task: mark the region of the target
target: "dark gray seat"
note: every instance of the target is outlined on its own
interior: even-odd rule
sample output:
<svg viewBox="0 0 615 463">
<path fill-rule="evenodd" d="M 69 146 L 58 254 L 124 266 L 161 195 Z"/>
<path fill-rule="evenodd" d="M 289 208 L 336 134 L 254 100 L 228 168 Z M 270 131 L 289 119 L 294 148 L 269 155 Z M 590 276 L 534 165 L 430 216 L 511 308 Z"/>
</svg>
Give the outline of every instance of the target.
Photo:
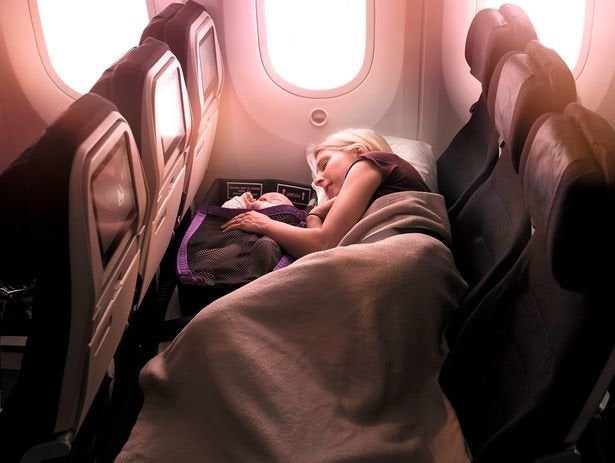
<svg viewBox="0 0 615 463">
<path fill-rule="evenodd" d="M 497 65 L 492 78 L 488 104 L 502 142 L 501 155 L 489 177 L 476 189 L 456 216 L 451 217 L 452 246 L 456 264 L 469 287 L 469 292 L 447 327 L 447 339 L 452 340 L 468 315 L 488 290 L 496 284 L 510 268 L 525 246 L 530 236 L 530 224 L 529 217 L 522 199 L 521 185 L 517 170 L 523 146 L 531 125 L 541 114 L 548 112 L 561 112 L 567 104 L 576 100 L 575 82 L 571 72 L 558 54 L 536 41 L 531 41 L 524 52 L 509 52 Z"/>
<path fill-rule="evenodd" d="M 485 296 L 471 313 L 451 346 L 440 375 L 440 382 L 457 414 L 474 462 L 531 462 L 542 456 L 567 450 L 573 456 L 576 439 L 601 401 L 613 371 L 603 372 L 615 345 L 615 313 L 612 294 L 615 222 L 612 212 L 615 208 L 615 133 L 606 120 L 573 102 L 562 114 L 547 114 L 537 120 L 525 144 L 520 164 L 523 200 L 531 218 L 533 232 L 524 250 L 508 273 Z"/>
<path fill-rule="evenodd" d="M 487 8 L 478 12 L 471 23 L 466 41 L 465 54 L 471 73 L 482 85 L 482 91 L 477 102 L 470 108 L 470 119 L 459 131 L 439 158 L 437 164 L 439 192 L 444 196 L 451 217 L 459 210 L 474 190 L 484 181 L 491 171 L 498 157 L 498 136 L 492 116 L 488 113 L 487 102 L 490 80 L 497 63 L 508 51 L 523 50 L 528 42 L 537 37 L 529 17 L 518 7 L 510 4 L 506 4 L 497 9 Z"/>
</svg>

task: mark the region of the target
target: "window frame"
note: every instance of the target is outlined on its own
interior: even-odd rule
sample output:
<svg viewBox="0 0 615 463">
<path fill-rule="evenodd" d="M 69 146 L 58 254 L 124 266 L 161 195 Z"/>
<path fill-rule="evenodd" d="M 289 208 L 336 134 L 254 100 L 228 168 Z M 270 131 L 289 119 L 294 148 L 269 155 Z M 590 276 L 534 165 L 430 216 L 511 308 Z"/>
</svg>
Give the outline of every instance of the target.
<svg viewBox="0 0 615 463">
<path fill-rule="evenodd" d="M 39 51 L 39 55 L 44 68 L 54 85 L 61 91 L 69 97 L 77 100 L 82 94 L 75 90 L 62 79 L 55 69 L 51 60 L 44 35 L 43 27 L 38 6 L 38 0 L 28 0 L 28 5 L 35 38 L 36 46 Z"/>
</svg>

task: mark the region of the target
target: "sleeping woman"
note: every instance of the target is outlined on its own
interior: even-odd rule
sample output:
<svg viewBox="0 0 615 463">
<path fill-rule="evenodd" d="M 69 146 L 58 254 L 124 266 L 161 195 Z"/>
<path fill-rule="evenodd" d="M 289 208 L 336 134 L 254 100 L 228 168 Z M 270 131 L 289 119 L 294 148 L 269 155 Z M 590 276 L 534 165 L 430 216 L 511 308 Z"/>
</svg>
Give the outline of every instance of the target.
<svg viewBox="0 0 615 463">
<path fill-rule="evenodd" d="M 323 189 L 328 199 L 311 210 L 306 219 L 307 228 L 299 228 L 276 221 L 254 211 L 248 211 L 238 215 L 221 226 L 223 231 L 241 230 L 267 236 L 275 241 L 290 254 L 296 258 L 312 252 L 331 248 L 337 245 L 345 234 L 357 223 L 368 207 L 376 199 L 390 193 L 405 191 L 430 191 L 418 172 L 412 165 L 391 152 L 391 148 L 382 136 L 373 130 L 365 129 L 349 129 L 332 134 L 314 148 L 313 153 L 317 175 L 313 184 Z"/>
<path fill-rule="evenodd" d="M 315 183 L 332 199 L 323 201 L 309 213 L 309 229 L 270 220 L 260 210 L 239 211 L 238 220 L 225 218 L 215 225 L 228 237 L 243 230 L 280 243 L 292 256 L 301 257 L 288 266 L 263 275 L 216 300 L 199 311 L 173 342 L 142 369 L 139 379 L 144 399 L 136 424 L 115 463 L 183 461 L 187 462 L 359 462 L 468 463 L 462 434 L 452 408 L 442 392 L 437 379 L 445 352 L 441 343 L 443 327 L 467 288 L 457 269 L 449 246 L 450 230 L 444 197 L 428 190 L 415 168 L 395 156 L 381 137 L 372 131 L 350 130 L 331 135 L 314 149 Z M 382 239 L 372 237 L 388 231 L 405 230 Z"/>
</svg>

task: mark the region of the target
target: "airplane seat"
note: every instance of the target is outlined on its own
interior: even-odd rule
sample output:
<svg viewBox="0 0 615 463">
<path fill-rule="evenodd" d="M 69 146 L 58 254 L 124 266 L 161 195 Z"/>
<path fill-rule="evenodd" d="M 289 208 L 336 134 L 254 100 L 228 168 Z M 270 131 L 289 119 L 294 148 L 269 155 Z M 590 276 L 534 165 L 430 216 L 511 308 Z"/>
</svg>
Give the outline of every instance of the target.
<svg viewBox="0 0 615 463">
<path fill-rule="evenodd" d="M 569 68 L 556 51 L 543 45 L 537 40 L 531 40 L 525 48 L 525 54 L 509 52 L 496 67 L 490 86 L 487 103 L 488 110 L 495 123 L 496 130 L 506 147 L 502 149 L 510 152 L 514 167 L 517 172 L 523 146 L 530 128 L 539 115 L 552 111 L 561 112 L 567 104 L 577 100 L 575 80 Z M 509 81 L 508 75 L 521 75 L 525 73 L 527 77 L 523 80 L 517 78 L 515 82 Z"/>
<path fill-rule="evenodd" d="M 177 226 L 186 172 L 186 150 L 191 131 L 190 105 L 180 65 L 166 44 L 154 38 L 148 38 L 140 45 L 132 49 L 105 71 L 91 89 L 116 104 L 120 112 L 127 120 L 132 130 L 142 158 L 148 189 L 151 193 L 148 204 L 145 235 L 140 266 L 140 287 L 137 298 L 140 305 L 157 272 Z"/>
<path fill-rule="evenodd" d="M 98 393 L 109 380 L 108 371 L 131 311 L 137 280 L 140 246 L 148 194 L 141 162 L 130 128 L 113 104 L 98 95 L 84 94 L 49 126 L 39 140 L 17 158 L 0 176 L 0 195 L 11 200 L 0 202 L 3 224 L 0 228 L 0 278 L 4 281 L 30 279 L 33 287 L 30 303 L 31 320 L 16 381 L 12 386 L 0 412 L 0 445 L 3 461 L 37 462 L 67 454 Z"/>
<path fill-rule="evenodd" d="M 487 291 L 496 284 L 510 268 L 528 241 L 530 234 L 529 217 L 522 199 L 520 179 L 517 172 L 522 149 L 531 124 L 542 114 L 548 112 L 561 112 L 567 104 L 576 100 L 575 81 L 569 69 L 559 55 L 536 41 L 531 41 L 524 52 L 516 51 L 510 52 L 496 65 L 490 85 L 488 107 L 501 141 L 501 154 L 488 178 L 479 186 L 456 215 L 450 219 L 453 253 L 457 267 L 468 284 L 468 290 L 459 309 L 452 317 L 446 329 L 447 339 L 451 342 L 469 314 Z"/>
<path fill-rule="evenodd" d="M 483 299 L 465 323 L 444 362 L 439 380 L 457 415 L 465 438 L 475 463 L 487 462 L 554 461 L 577 461 L 575 443 L 602 400 L 613 376 L 615 335 L 612 293 L 615 221 L 611 212 L 615 207 L 615 133 L 605 119 L 573 102 L 561 113 L 549 114 L 538 119 L 525 145 L 520 164 L 522 195 L 531 219 L 533 232 L 525 249 L 510 271 Z M 557 455 L 560 459 L 546 459 Z"/>
<path fill-rule="evenodd" d="M 164 29 L 169 20 L 174 17 L 177 12 L 183 7 L 183 3 L 169 3 L 162 11 L 152 18 L 150 20 L 143 31 L 140 39 L 140 43 L 144 42 L 146 38 L 153 37 L 164 42 Z"/>
<path fill-rule="evenodd" d="M 206 174 L 214 139 L 218 117 L 219 96 L 223 76 L 219 46 L 214 22 L 201 4 L 190 0 L 178 8 L 171 4 L 160 14 L 166 14 L 167 10 L 175 11 L 173 15 L 163 19 L 155 17 L 142 34 L 142 41 L 156 33 L 156 37 L 165 42 L 180 62 L 184 75 L 192 112 L 192 132 L 188 143 L 187 170 L 181 216 L 184 217 L 191 207 Z"/>
<path fill-rule="evenodd" d="M 530 20 L 522 9 L 514 5 L 504 4 L 498 9 L 487 8 L 479 11 L 473 19 L 468 32 L 465 49 L 465 58 L 470 67 L 470 72 L 482 84 L 482 90 L 478 100 L 470 109 L 470 119 L 458 132 L 438 159 L 437 166 L 439 191 L 444 196 L 450 216 L 454 216 L 474 190 L 484 181 L 491 171 L 498 156 L 498 137 L 492 117 L 488 114 L 487 101 L 490 79 L 497 63 L 508 51 L 523 50 L 528 42 L 536 38 L 536 33 Z"/>
</svg>

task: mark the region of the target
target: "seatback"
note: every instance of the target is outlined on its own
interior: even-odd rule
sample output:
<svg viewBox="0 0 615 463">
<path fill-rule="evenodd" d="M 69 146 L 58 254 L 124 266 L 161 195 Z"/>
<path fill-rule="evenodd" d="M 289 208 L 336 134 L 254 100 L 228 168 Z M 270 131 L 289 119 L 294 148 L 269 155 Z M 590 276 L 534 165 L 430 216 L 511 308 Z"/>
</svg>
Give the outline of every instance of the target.
<svg viewBox="0 0 615 463">
<path fill-rule="evenodd" d="M 142 286 L 137 299 L 140 304 L 157 271 L 177 224 L 186 173 L 186 150 L 191 131 L 190 106 L 180 64 L 166 44 L 154 38 L 150 38 L 131 50 L 104 72 L 92 88 L 92 92 L 100 94 L 115 103 L 130 125 L 142 158 L 148 188 L 151 193 L 148 205 L 144 243 L 140 267 L 141 282 Z"/>
<path fill-rule="evenodd" d="M 487 111 L 487 99 L 490 79 L 497 63 L 503 55 L 512 50 L 523 50 L 528 42 L 536 38 L 536 33 L 527 15 L 517 6 L 504 4 L 498 10 L 490 8 L 480 10 L 473 19 L 468 32 L 465 50 L 465 56 L 470 68 L 470 73 L 482 84 L 482 90 L 478 100 L 470 109 L 470 119 L 455 136 L 438 160 L 438 190 L 444 197 L 451 216 L 456 213 L 479 184 L 483 182 L 491 171 L 498 156 L 498 137 L 492 118 Z"/>
<path fill-rule="evenodd" d="M 503 57 L 494 70 L 490 85 L 487 103 L 489 112 L 493 120 L 502 145 L 502 154 L 509 151 L 515 172 L 517 171 L 522 151 L 528 132 L 539 115 L 548 112 L 560 112 L 571 102 L 576 101 L 576 85 L 570 69 L 554 49 L 546 47 L 536 40 L 531 40 L 525 48 L 524 53 L 510 52 Z"/>
<path fill-rule="evenodd" d="M 131 311 L 137 280 L 140 246 L 146 208 L 147 192 L 140 157 L 128 124 L 113 104 L 98 95 L 86 94 L 77 100 L 49 127 L 38 141 L 9 166 L 0 176 L 0 215 L 4 219 L 0 231 L 0 278 L 6 281 L 27 279 L 34 282 L 31 326 L 17 380 L 0 414 L 0 437 L 3 461 L 17 461 L 26 452 L 25 461 L 37 461 L 67 453 L 108 370 Z"/>
<path fill-rule="evenodd" d="M 176 2 L 178 3 L 171 3 L 165 7 L 162 11 L 152 18 L 150 20 L 142 33 L 140 40 L 140 44 L 144 42 L 147 37 L 152 37 L 164 42 L 164 29 L 169 20 L 174 17 L 177 12 L 183 7 L 183 3 Z"/>
<path fill-rule="evenodd" d="M 219 101 L 223 78 L 223 69 L 221 63 L 221 56 L 214 23 L 211 17 L 199 3 L 189 0 L 183 5 L 171 4 L 152 20 L 143 33 L 141 39 L 143 41 L 152 36 L 166 42 L 181 64 L 188 92 L 192 114 L 192 132 L 188 145 L 186 181 L 184 187 L 184 198 L 180 213 L 182 217 L 188 212 L 203 181 L 209 161 L 217 125 Z"/>
<path fill-rule="evenodd" d="M 604 119 L 574 103 L 566 108 L 565 114 L 550 114 L 539 118 L 525 145 L 520 166 L 524 201 L 531 217 L 533 232 L 527 246 L 511 270 L 485 297 L 471 314 L 452 346 L 441 371 L 440 382 L 455 410 L 475 462 L 508 462 L 531 461 L 571 444 L 572 428 L 591 393 L 615 345 L 613 298 L 612 293 L 615 221 L 612 212 L 615 206 L 615 132 Z M 594 394 L 595 407 L 602 396 Z"/>
<path fill-rule="evenodd" d="M 530 234 L 529 216 L 522 199 L 520 179 L 517 172 L 521 152 L 531 124 L 543 113 L 562 111 L 567 104 L 576 100 L 575 81 L 569 69 L 558 54 L 535 41 L 531 41 L 524 52 L 509 52 L 496 66 L 490 86 L 489 107 L 502 143 L 501 154 L 492 172 L 485 182 L 479 186 L 456 216 L 451 217 L 453 253 L 457 267 L 468 284 L 469 290 L 460 308 L 453 316 L 447 328 L 447 339 L 451 341 L 469 313 L 488 290 L 496 284 L 510 268 L 528 241 Z"/>
</svg>

